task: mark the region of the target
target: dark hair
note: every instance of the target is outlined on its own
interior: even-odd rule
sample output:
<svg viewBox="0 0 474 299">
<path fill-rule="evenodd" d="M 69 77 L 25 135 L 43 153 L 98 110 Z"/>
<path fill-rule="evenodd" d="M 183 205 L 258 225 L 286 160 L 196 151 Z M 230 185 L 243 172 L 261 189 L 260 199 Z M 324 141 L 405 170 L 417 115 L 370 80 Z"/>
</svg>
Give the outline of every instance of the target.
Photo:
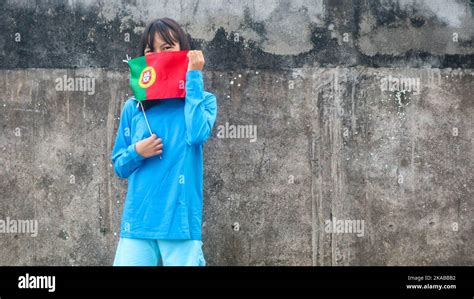
<svg viewBox="0 0 474 299">
<path fill-rule="evenodd" d="M 139 56 L 143 56 L 147 45 L 153 53 L 154 49 L 154 42 L 155 34 L 157 33 L 170 45 L 174 46 L 176 41 L 180 44 L 180 50 L 190 50 L 190 44 L 188 36 L 183 30 L 179 24 L 174 20 L 170 18 L 166 18 L 157 19 L 149 23 L 144 30 L 139 48 Z M 142 102 L 144 110 L 146 110 L 151 107 L 159 104 L 160 100 L 155 100 L 151 101 L 144 101 Z M 139 111 L 143 108 L 139 105 Z"/>
<path fill-rule="evenodd" d="M 187 35 L 180 26 L 177 22 L 172 19 L 168 18 L 160 18 L 162 19 L 157 19 L 148 24 L 146 28 L 143 33 L 139 50 L 139 56 L 143 56 L 147 45 L 153 53 L 154 49 L 154 42 L 155 34 L 157 33 L 169 44 L 174 46 L 176 40 L 179 44 L 181 50 L 190 50 L 190 44 L 189 39 Z"/>
</svg>

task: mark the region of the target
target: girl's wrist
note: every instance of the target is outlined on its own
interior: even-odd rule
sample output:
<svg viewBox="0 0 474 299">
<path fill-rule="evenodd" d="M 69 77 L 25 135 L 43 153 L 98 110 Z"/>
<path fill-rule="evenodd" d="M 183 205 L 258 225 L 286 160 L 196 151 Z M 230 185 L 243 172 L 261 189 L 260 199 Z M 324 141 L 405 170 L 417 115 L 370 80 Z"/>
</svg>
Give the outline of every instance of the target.
<svg viewBox="0 0 474 299">
<path fill-rule="evenodd" d="M 186 80 L 188 80 L 200 78 L 202 77 L 202 71 L 200 70 L 188 70 L 186 74 Z"/>
</svg>

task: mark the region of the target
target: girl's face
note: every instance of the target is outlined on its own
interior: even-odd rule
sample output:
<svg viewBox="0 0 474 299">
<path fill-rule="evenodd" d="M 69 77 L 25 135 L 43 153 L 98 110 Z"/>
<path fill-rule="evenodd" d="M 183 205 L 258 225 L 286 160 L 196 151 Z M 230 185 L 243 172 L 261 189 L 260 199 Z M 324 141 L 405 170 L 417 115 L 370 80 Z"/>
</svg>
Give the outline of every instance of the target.
<svg viewBox="0 0 474 299">
<path fill-rule="evenodd" d="M 152 52 L 157 52 L 176 51 L 180 51 L 180 47 L 179 42 L 174 39 L 175 44 L 173 45 L 168 44 L 158 33 L 155 33 L 154 42 L 154 46 L 153 44 L 154 51 Z M 147 47 L 145 48 L 144 55 L 146 55 L 152 53 L 150 48 L 147 44 Z"/>
</svg>

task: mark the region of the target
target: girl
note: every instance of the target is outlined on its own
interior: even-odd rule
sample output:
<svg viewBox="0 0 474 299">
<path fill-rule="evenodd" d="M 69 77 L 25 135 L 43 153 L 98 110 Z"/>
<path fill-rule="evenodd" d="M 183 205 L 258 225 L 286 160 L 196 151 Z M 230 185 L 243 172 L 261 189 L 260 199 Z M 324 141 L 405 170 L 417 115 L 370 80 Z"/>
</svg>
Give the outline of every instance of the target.
<svg viewBox="0 0 474 299">
<path fill-rule="evenodd" d="M 185 99 L 169 99 L 140 102 L 133 97 L 127 100 L 124 105 L 112 155 L 114 170 L 119 177 L 128 179 L 128 189 L 124 206 L 119 240 L 114 262 L 115 266 L 129 265 L 146 266 L 158 265 L 171 266 L 206 266 L 202 250 L 201 232 L 203 192 L 203 145 L 210 135 L 216 119 L 217 111 L 216 97 L 211 93 L 204 90 L 202 70 L 205 62 L 201 51 L 190 51 L 188 55 L 189 61 L 185 84 L 186 92 Z M 143 34 L 140 50 L 142 56 L 153 52 L 190 50 L 189 42 L 182 28 L 172 19 L 163 18 L 151 22 L 146 28 Z"/>
</svg>

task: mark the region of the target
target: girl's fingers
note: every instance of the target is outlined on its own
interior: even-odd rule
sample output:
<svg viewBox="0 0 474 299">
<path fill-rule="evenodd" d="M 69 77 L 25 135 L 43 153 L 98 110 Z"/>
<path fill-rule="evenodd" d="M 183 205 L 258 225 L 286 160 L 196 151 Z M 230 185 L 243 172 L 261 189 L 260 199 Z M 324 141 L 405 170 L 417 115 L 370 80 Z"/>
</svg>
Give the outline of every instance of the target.
<svg viewBox="0 0 474 299">
<path fill-rule="evenodd" d="M 204 57 L 202 51 L 198 51 L 196 57 L 197 60 L 203 62 L 204 62 Z"/>
<path fill-rule="evenodd" d="M 188 52 L 188 56 L 191 57 L 203 57 L 203 54 L 201 50 L 192 50 Z"/>
<path fill-rule="evenodd" d="M 188 66 L 188 70 L 202 70 L 203 66 L 205 62 L 203 54 L 201 50 L 190 50 L 188 53 L 188 58 L 189 62 Z"/>
<path fill-rule="evenodd" d="M 155 152 L 157 155 L 162 154 L 162 150 L 159 150 Z"/>
<path fill-rule="evenodd" d="M 154 147 L 155 150 L 162 149 L 163 148 L 163 144 L 160 144 Z"/>
</svg>

